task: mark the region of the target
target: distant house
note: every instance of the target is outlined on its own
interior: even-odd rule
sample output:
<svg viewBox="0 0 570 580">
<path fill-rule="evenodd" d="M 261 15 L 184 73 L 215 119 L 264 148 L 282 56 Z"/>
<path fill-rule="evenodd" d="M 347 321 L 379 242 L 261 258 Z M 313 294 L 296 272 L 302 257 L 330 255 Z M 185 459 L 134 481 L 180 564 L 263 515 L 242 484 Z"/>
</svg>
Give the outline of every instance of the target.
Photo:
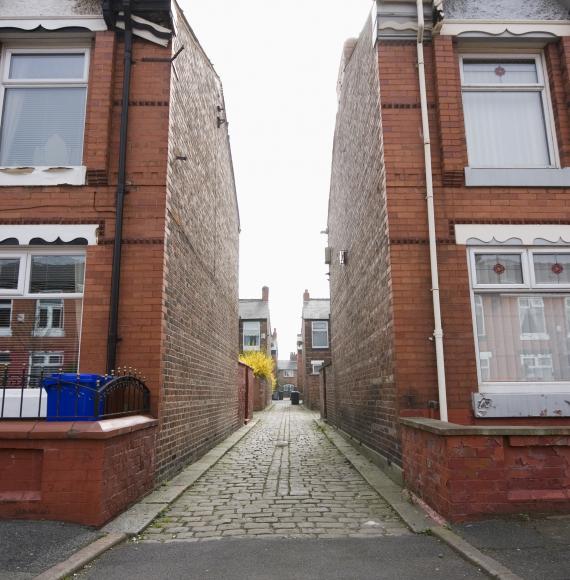
<svg viewBox="0 0 570 580">
<path fill-rule="evenodd" d="M 319 371 L 325 365 L 330 363 L 331 359 L 330 330 L 330 299 L 310 298 L 310 293 L 306 289 L 303 295 L 301 341 L 301 363 L 299 367 L 299 373 L 302 377 L 304 404 L 314 410 L 320 409 L 320 380 Z"/>
<path fill-rule="evenodd" d="M 253 351 L 265 351 L 270 357 L 272 354 L 272 346 L 276 347 L 276 343 L 272 344 L 273 340 L 271 329 L 269 301 L 269 288 L 265 285 L 262 289 L 262 295 L 261 299 L 239 299 L 239 348 L 240 352 Z"/>
<path fill-rule="evenodd" d="M 279 360 L 277 366 L 277 382 L 279 391 L 288 394 L 293 390 L 297 390 L 297 354 L 292 352 L 289 360 Z"/>
</svg>

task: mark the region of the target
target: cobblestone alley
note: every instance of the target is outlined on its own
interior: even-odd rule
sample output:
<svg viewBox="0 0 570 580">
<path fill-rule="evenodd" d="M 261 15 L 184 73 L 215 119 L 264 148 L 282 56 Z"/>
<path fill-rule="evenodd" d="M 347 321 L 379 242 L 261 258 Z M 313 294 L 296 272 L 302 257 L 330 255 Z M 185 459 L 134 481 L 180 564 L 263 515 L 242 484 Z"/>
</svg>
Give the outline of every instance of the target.
<svg viewBox="0 0 570 580">
<path fill-rule="evenodd" d="M 400 536 L 410 533 L 401 520 L 345 459 L 317 427 L 312 413 L 284 401 L 276 404 L 271 411 L 261 415 L 260 423 L 177 501 L 145 532 L 144 541 L 194 540 L 203 538 L 267 536 L 310 537 L 357 537 Z"/>
</svg>

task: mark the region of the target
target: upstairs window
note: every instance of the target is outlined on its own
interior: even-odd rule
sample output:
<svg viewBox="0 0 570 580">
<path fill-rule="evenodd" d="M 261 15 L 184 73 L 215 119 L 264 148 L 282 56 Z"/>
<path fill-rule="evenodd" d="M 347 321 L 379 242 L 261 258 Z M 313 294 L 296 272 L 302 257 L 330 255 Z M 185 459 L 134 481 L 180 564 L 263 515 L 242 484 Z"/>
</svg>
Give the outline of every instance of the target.
<svg viewBox="0 0 570 580">
<path fill-rule="evenodd" d="M 38 300 L 36 304 L 36 314 L 35 321 L 34 336 L 41 336 L 60 337 L 64 336 L 64 301 L 61 299 L 47 299 L 45 300 Z"/>
<path fill-rule="evenodd" d="M 324 364 L 324 360 L 311 360 L 311 374 L 316 375 L 318 375 L 320 371 Z"/>
<path fill-rule="evenodd" d="M 546 83 L 542 55 L 491 56 L 462 56 L 461 61 L 461 71 L 463 102 L 469 166 L 479 168 L 545 168 L 557 166 L 550 100 Z"/>
<path fill-rule="evenodd" d="M 254 350 L 260 350 L 260 340 L 261 336 L 260 329 L 260 321 L 243 321 L 243 351 Z"/>
<path fill-rule="evenodd" d="M 312 321 L 312 348 L 328 348 L 329 344 L 328 327 L 328 321 Z"/>
<path fill-rule="evenodd" d="M 3 52 L 2 78 L 0 97 L 2 104 L 2 113 L 0 129 L 0 166 L 81 166 L 82 160 L 89 58 L 89 51 L 85 49 L 34 49 L 8 48 Z"/>
<path fill-rule="evenodd" d="M 11 330 L 12 308 L 12 300 L 0 299 L 0 336 L 11 336 Z"/>
</svg>

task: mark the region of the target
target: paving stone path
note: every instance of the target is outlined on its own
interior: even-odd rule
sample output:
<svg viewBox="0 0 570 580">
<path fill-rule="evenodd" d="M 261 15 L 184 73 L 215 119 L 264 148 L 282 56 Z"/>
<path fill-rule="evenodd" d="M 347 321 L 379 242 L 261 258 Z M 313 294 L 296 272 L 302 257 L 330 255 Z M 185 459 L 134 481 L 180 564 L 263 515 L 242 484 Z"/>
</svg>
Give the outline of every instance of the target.
<svg viewBox="0 0 570 580">
<path fill-rule="evenodd" d="M 142 540 L 155 542 L 190 541 L 228 537 L 363 537 L 398 536 L 411 534 L 400 519 L 339 452 L 317 427 L 312 413 L 284 401 L 275 404 L 272 410 L 261 415 L 260 423 L 187 491 L 147 529 Z"/>
</svg>

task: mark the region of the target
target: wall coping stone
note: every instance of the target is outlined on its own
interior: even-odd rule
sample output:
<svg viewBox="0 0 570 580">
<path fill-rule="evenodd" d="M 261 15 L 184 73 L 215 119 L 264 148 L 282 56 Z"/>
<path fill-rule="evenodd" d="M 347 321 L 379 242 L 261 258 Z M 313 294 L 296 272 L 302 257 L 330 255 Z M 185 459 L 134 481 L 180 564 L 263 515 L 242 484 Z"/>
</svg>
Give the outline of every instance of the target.
<svg viewBox="0 0 570 580">
<path fill-rule="evenodd" d="M 406 427 L 426 431 L 441 436 L 508 436 L 512 435 L 525 436 L 547 436 L 570 435 L 570 426 L 558 426 L 554 427 L 536 426 L 468 426 L 445 422 L 436 419 L 400 417 L 400 424 Z"/>
<path fill-rule="evenodd" d="M 0 439 L 107 439 L 111 439 L 122 435 L 157 426 L 158 420 L 148 416 L 137 415 L 97 421 L 64 422 L 28 421 L 0 421 Z"/>
</svg>

